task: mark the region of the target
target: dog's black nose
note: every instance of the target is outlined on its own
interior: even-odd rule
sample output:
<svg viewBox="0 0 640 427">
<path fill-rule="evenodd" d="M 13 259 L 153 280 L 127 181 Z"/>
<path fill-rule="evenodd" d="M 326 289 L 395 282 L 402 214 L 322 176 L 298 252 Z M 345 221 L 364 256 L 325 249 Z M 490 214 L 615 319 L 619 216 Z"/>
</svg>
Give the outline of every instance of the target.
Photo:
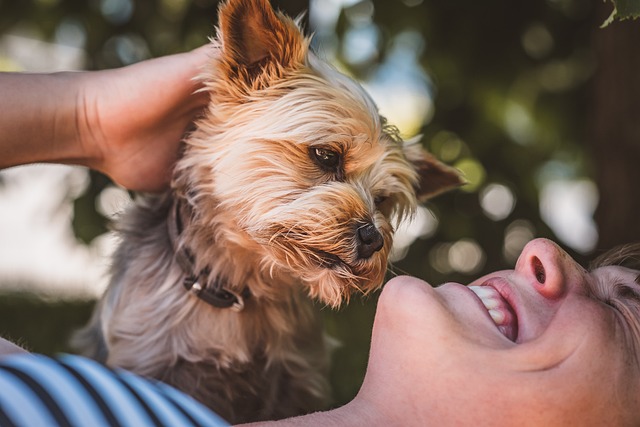
<svg viewBox="0 0 640 427">
<path fill-rule="evenodd" d="M 384 241 L 383 237 L 377 229 L 374 224 L 370 223 L 359 224 L 357 231 L 357 236 L 359 244 L 358 247 L 358 253 L 359 257 L 365 259 L 371 257 L 376 252 L 383 248 Z"/>
</svg>

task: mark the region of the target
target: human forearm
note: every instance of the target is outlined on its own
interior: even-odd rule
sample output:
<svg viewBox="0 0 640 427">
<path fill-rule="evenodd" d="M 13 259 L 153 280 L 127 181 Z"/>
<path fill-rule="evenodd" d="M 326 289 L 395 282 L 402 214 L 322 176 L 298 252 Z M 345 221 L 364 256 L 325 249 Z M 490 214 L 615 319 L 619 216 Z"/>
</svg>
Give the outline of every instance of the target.
<svg viewBox="0 0 640 427">
<path fill-rule="evenodd" d="M 144 61 L 124 68 L 98 71 L 45 74 L 0 73 L 0 168 L 35 162 L 52 162 L 83 165 L 100 171 L 127 188 L 138 191 L 162 191 L 168 186 L 173 165 L 178 156 L 181 137 L 209 101 L 209 94 L 205 92 L 194 94 L 202 86 L 195 78 L 214 51 L 209 45 L 189 52 Z"/>
<path fill-rule="evenodd" d="M 67 73 L 39 74 L 0 73 L 0 130 L 0 152 L 0 168 L 35 162 L 56 162 L 80 164 L 86 163 L 88 157 L 92 156 L 91 147 L 87 146 L 78 136 L 78 125 L 81 118 L 78 109 L 79 100 L 81 96 L 83 73 Z"/>
</svg>

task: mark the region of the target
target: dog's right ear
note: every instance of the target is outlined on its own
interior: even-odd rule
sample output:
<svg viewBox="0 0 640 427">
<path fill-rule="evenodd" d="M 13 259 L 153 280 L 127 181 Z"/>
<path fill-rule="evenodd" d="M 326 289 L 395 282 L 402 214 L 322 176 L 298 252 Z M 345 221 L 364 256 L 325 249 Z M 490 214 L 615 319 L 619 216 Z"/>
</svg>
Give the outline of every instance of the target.
<svg viewBox="0 0 640 427">
<path fill-rule="evenodd" d="M 417 172 L 419 177 L 419 181 L 416 190 L 416 195 L 419 201 L 423 202 L 431 198 L 465 184 L 466 182 L 460 171 L 443 163 L 438 160 L 431 154 L 424 150 L 418 142 L 418 139 L 406 142 L 403 148 L 404 153 L 407 159 L 413 166 Z"/>
<path fill-rule="evenodd" d="M 288 68 L 303 64 L 308 46 L 308 42 L 294 21 L 282 14 L 273 10 L 268 0 L 228 0 L 219 9 L 219 38 L 222 42 L 222 59 L 228 78 L 235 81 L 248 89 L 255 89 L 265 87 L 274 79 L 281 77 Z"/>
</svg>

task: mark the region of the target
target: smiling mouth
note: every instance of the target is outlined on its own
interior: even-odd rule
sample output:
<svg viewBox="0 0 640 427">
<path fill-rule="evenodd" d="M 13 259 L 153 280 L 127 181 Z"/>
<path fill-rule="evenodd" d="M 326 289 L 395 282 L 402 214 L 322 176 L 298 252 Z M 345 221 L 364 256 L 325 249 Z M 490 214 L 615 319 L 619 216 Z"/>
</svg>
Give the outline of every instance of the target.
<svg viewBox="0 0 640 427">
<path fill-rule="evenodd" d="M 482 302 L 499 331 L 510 340 L 515 342 L 518 335 L 518 326 L 517 317 L 513 308 L 500 294 L 497 290 L 490 286 L 484 285 L 482 286 L 468 286 L 469 289 L 475 293 Z"/>
</svg>

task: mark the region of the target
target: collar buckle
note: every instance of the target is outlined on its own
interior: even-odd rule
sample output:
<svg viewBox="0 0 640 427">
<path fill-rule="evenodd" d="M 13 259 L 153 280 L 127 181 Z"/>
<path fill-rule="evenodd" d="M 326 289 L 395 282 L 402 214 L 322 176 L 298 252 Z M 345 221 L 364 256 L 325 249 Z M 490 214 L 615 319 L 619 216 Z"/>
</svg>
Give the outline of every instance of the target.
<svg viewBox="0 0 640 427">
<path fill-rule="evenodd" d="M 195 258 L 188 248 L 178 245 L 178 238 L 183 230 L 183 220 L 181 217 L 181 208 L 186 209 L 189 207 L 182 205 L 177 198 L 174 202 L 169 215 L 168 222 L 169 237 L 172 243 L 174 251 L 174 257 L 183 272 L 187 276 L 183 281 L 183 285 L 185 289 L 192 293 L 200 299 L 210 305 L 217 308 L 229 308 L 235 312 L 239 312 L 243 310 L 245 306 L 244 301 L 250 294 L 247 288 L 240 294 L 228 289 L 221 280 L 215 280 L 212 286 L 207 286 L 209 275 L 209 270 L 205 269 L 196 275 L 193 273 L 195 266 Z"/>
<path fill-rule="evenodd" d="M 186 289 L 205 302 L 217 308 L 229 308 L 235 312 L 239 312 L 243 310 L 245 305 L 243 296 L 224 287 L 225 286 L 215 287 L 202 286 L 201 281 L 198 277 L 191 276 L 184 279 L 183 284 Z"/>
</svg>

